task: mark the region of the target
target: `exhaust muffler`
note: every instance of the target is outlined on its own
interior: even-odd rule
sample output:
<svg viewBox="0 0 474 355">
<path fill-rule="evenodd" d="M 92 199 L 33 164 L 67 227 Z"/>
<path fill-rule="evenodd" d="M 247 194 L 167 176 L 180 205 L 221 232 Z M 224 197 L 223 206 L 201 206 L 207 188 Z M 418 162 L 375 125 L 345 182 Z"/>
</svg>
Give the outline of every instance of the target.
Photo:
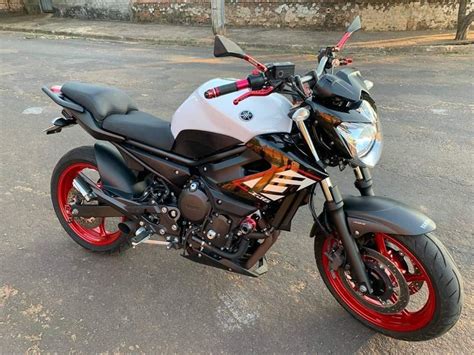
<svg viewBox="0 0 474 355">
<path fill-rule="evenodd" d="M 118 228 L 123 234 L 128 235 L 134 235 L 137 229 L 138 225 L 137 221 L 125 221 L 127 222 L 122 222 L 118 224 Z"/>
</svg>

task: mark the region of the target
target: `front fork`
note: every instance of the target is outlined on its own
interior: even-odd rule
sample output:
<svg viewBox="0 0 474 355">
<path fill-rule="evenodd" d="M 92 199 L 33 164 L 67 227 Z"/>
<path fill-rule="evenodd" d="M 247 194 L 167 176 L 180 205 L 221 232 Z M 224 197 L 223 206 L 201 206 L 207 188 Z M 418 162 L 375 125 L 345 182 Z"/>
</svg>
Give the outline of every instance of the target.
<svg viewBox="0 0 474 355">
<path fill-rule="evenodd" d="M 325 204 L 325 208 L 331 219 L 334 227 L 342 242 L 346 255 L 348 261 L 358 286 L 360 292 L 365 293 L 372 293 L 372 289 L 358 246 L 349 229 L 343 207 L 344 203 L 341 195 L 337 186 L 333 186 L 329 177 L 320 182 L 326 200 Z M 355 186 L 363 196 L 373 196 L 371 175 L 368 169 L 356 167 L 354 171 L 356 178 Z M 305 115 L 298 115 L 297 110 L 292 118 L 299 129 L 311 152 L 316 162 L 320 164 L 320 159 L 304 121 L 308 118 L 309 114 Z"/>
<path fill-rule="evenodd" d="M 360 191 L 361 196 L 374 196 L 374 192 L 372 186 L 372 177 L 369 169 L 367 168 L 355 167 L 353 169 L 356 179 L 354 183 L 355 187 Z"/>
<path fill-rule="evenodd" d="M 333 186 L 329 177 L 321 181 L 321 187 L 326 200 L 325 204 L 325 208 L 331 220 L 336 231 L 342 242 L 347 258 L 360 292 L 365 293 L 372 293 L 372 289 L 369 280 L 357 243 L 351 234 L 348 227 L 343 207 L 344 203 L 341 195 L 337 186 Z M 362 196 L 373 196 L 372 181 L 370 171 L 366 168 L 355 167 L 354 172 L 356 177 L 355 186 L 360 192 Z"/>
</svg>

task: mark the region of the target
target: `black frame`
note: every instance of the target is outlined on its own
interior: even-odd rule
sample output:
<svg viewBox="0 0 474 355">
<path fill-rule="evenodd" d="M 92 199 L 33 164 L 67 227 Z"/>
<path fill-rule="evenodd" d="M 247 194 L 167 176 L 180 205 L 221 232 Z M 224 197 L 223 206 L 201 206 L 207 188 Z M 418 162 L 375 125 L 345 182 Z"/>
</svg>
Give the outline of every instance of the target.
<svg viewBox="0 0 474 355">
<path fill-rule="evenodd" d="M 316 181 L 326 185 L 324 211 L 313 227 L 312 234 L 319 234 L 323 237 L 335 230 L 343 243 L 349 263 L 359 284 L 370 292 L 371 288 L 354 235 L 358 232 L 354 226 L 365 222 L 364 234 L 382 231 L 388 231 L 403 235 L 415 235 L 432 231 L 436 227 L 433 221 L 423 214 L 397 202 L 374 196 L 370 171 L 362 168 L 354 184 L 363 196 L 359 199 L 343 199 L 337 187 L 324 184 L 330 178 L 324 167 L 286 133 L 257 136 L 245 145 L 240 144 L 199 159 L 194 159 L 147 145 L 107 131 L 103 130 L 89 112 L 82 107 L 43 87 L 44 92 L 57 103 L 65 108 L 63 112 L 66 120 L 61 120 L 46 132 L 50 134 L 60 132 L 62 128 L 77 123 L 88 133 L 96 139 L 110 142 L 121 153 L 121 158 L 105 149 L 98 156 L 99 174 L 106 176 L 121 175 L 126 168 L 130 170 L 125 179 L 110 179 L 108 189 L 116 195 L 110 195 L 99 189 L 83 175 L 78 176 L 100 202 L 108 206 L 97 206 L 97 213 L 102 216 L 122 214 L 133 220 L 146 212 L 160 213 L 160 208 L 169 206 L 145 205 L 133 200 L 136 180 L 132 172 L 138 168 L 146 170 L 164 180 L 177 194 L 191 177 L 197 177 L 208 194 L 213 208 L 219 213 L 230 215 L 233 228 L 245 217 L 262 207 L 262 201 L 240 192 L 234 191 L 232 184 L 236 177 L 236 170 L 248 163 L 255 162 L 258 155 L 274 167 L 296 166 L 298 170 L 310 175 Z M 278 237 L 279 230 L 290 230 L 292 220 L 299 207 L 309 202 L 314 188 L 307 187 L 299 191 L 290 190 L 280 201 L 267 201 L 266 206 L 273 217 L 269 220 L 271 232 L 244 237 L 237 252 L 230 254 L 206 245 L 199 238 L 193 237 L 187 239 L 197 248 L 209 250 L 212 254 L 201 254 L 221 265 L 251 276 L 258 276 L 258 272 L 249 271 L 262 258 Z M 252 239 L 263 239 L 243 267 L 237 260 L 244 254 Z M 93 207 L 84 209 L 78 207 L 76 216 L 91 216 Z M 317 103 L 311 101 L 310 106 L 320 108 Z M 107 173 L 99 171 L 106 165 Z M 179 235 L 179 229 L 170 234 Z"/>
</svg>

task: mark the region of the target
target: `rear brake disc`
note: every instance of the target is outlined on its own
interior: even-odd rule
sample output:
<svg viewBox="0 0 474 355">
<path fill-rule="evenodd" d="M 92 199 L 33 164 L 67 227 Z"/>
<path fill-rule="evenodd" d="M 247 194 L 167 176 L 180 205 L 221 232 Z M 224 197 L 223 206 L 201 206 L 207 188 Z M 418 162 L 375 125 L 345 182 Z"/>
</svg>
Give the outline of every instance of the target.
<svg viewBox="0 0 474 355">
<path fill-rule="evenodd" d="M 84 228 L 91 229 L 97 228 L 99 226 L 103 223 L 104 219 L 103 217 L 73 217 L 74 221 Z M 97 205 L 99 201 L 93 201 L 87 202 L 78 191 L 73 187 L 68 194 L 67 200 L 69 204 L 86 205 Z"/>
</svg>

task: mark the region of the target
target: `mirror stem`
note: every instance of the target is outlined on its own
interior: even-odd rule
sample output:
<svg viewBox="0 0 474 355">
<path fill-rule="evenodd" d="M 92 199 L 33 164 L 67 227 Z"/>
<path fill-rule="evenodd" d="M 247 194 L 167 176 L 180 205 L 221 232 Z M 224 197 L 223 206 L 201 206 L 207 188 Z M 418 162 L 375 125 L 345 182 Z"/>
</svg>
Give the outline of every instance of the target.
<svg viewBox="0 0 474 355">
<path fill-rule="evenodd" d="M 338 51 L 340 51 L 344 46 L 347 41 L 350 37 L 352 33 L 350 32 L 346 32 L 338 43 L 336 44 L 335 49 Z"/>
</svg>

